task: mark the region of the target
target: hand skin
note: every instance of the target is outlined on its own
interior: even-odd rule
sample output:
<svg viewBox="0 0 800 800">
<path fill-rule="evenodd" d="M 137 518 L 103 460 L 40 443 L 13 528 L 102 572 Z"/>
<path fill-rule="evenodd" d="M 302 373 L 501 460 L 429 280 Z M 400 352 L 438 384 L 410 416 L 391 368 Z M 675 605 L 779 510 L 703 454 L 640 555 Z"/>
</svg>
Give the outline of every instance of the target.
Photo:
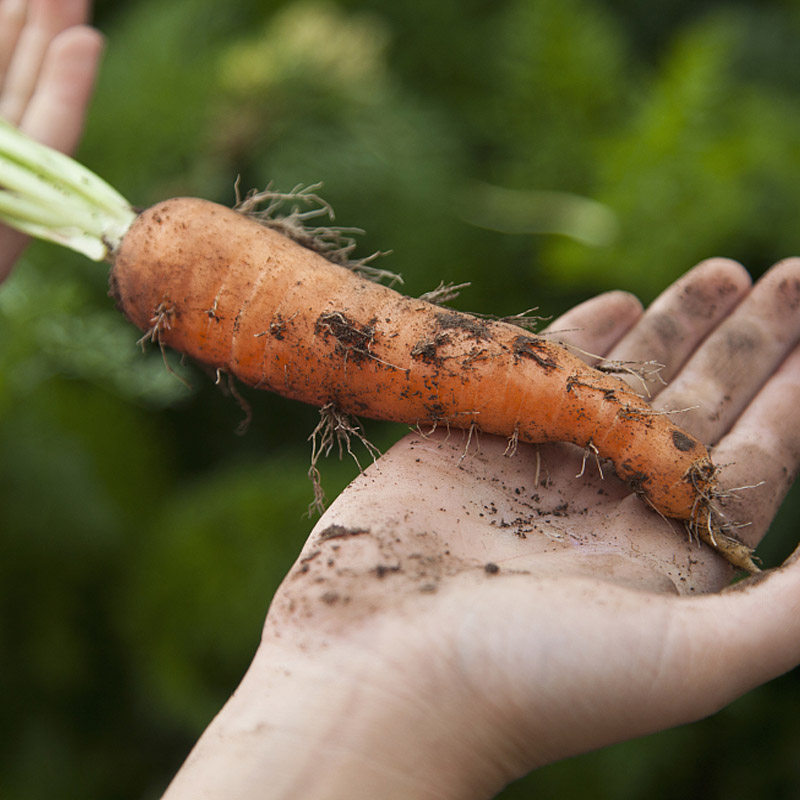
<svg viewBox="0 0 800 800">
<path fill-rule="evenodd" d="M 0 0 L 0 116 L 17 125 L 32 137 L 66 153 L 72 153 L 79 140 L 103 44 L 101 33 L 86 25 L 90 10 L 90 0 Z M 0 283 L 5 279 L 27 243 L 26 237 L 0 224 Z"/>
<path fill-rule="evenodd" d="M 751 689 L 800 663 L 800 564 L 794 556 L 784 566 L 728 588 L 733 571 L 718 555 L 651 511 L 625 486 L 571 446 L 523 446 L 511 456 L 503 440 L 437 431 L 410 434 L 353 482 L 320 520 L 271 604 L 258 652 L 239 688 L 207 730 L 166 793 L 167 800 L 190 798 L 489 798 L 511 780 L 552 761 L 705 717 Z M 732 520 L 753 523 L 740 532 L 751 547 L 761 539 L 797 472 L 800 449 L 800 259 L 781 261 L 753 287 L 742 266 L 716 258 L 699 265 L 661 295 L 645 313 L 632 296 L 615 291 L 578 306 L 551 326 L 561 339 L 614 360 L 660 360 L 666 385 L 650 383 L 656 409 L 679 410 L 681 424 L 712 445 L 724 488 L 759 485 L 733 492 L 724 509 Z"/>
</svg>

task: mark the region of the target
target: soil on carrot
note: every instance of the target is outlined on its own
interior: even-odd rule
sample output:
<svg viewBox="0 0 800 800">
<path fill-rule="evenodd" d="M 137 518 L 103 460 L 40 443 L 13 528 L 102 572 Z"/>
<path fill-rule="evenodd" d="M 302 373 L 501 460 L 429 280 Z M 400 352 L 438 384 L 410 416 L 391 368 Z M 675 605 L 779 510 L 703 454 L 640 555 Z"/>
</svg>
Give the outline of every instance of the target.
<svg viewBox="0 0 800 800">
<path fill-rule="evenodd" d="M 440 331 L 456 330 L 464 332 L 476 340 L 489 340 L 491 337 L 491 330 L 489 325 L 479 319 L 463 314 L 456 312 L 443 312 L 436 313 L 435 318 L 438 327 Z"/>
<path fill-rule="evenodd" d="M 342 310 L 322 313 L 317 319 L 315 325 L 315 333 L 326 340 L 331 336 L 335 339 L 337 352 L 357 363 L 372 356 L 371 349 L 375 340 L 375 318 L 365 325 L 350 318 Z"/>
<path fill-rule="evenodd" d="M 679 430 L 675 430 L 672 434 L 673 443 L 678 451 L 687 452 L 693 450 L 696 446 L 696 442 L 691 437 Z"/>
<path fill-rule="evenodd" d="M 410 355 L 413 359 L 420 360 L 427 363 L 439 366 L 444 363 L 444 357 L 439 354 L 439 348 L 450 342 L 450 336 L 446 333 L 437 333 L 433 338 L 421 340 L 414 345 L 410 351 Z"/>
<path fill-rule="evenodd" d="M 542 339 L 521 335 L 514 340 L 513 345 L 513 352 L 515 364 L 522 358 L 532 359 L 546 370 L 557 369 L 559 364 L 550 356 L 546 355 L 547 348 Z"/>
<path fill-rule="evenodd" d="M 287 321 L 281 313 L 277 313 L 274 318 L 270 323 L 268 334 L 281 342 L 285 337 L 287 326 Z"/>
</svg>

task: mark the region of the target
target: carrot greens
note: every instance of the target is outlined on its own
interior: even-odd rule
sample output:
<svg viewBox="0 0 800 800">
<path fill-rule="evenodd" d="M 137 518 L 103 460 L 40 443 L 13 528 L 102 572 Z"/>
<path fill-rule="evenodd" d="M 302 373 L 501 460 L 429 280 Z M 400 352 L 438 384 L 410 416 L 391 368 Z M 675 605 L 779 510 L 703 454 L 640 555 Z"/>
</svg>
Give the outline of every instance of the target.
<svg viewBox="0 0 800 800">
<path fill-rule="evenodd" d="M 0 221 L 22 232 L 72 249 L 95 261 L 109 260 L 136 217 L 136 213 L 126 199 L 97 175 L 71 158 L 31 139 L 9 123 L 0 120 Z"/>
</svg>

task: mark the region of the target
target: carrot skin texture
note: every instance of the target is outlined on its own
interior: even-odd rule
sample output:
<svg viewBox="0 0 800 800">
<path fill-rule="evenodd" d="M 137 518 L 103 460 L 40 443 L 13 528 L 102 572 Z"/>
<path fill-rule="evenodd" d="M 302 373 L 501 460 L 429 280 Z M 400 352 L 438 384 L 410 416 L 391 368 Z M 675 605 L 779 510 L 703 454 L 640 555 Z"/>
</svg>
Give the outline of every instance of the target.
<svg viewBox="0 0 800 800">
<path fill-rule="evenodd" d="M 319 406 L 330 404 L 359 416 L 422 425 L 441 423 L 537 443 L 564 441 L 596 449 L 601 457 L 610 458 L 619 477 L 629 482 L 665 517 L 696 521 L 699 498 L 711 489 L 714 472 L 706 447 L 650 406 L 621 380 L 593 369 L 562 346 L 501 322 L 487 321 L 404 296 L 387 287 L 368 281 L 231 209 L 197 198 L 176 198 L 146 209 L 134 223 L 115 256 L 111 277 L 111 293 L 126 316 L 143 331 L 152 332 L 159 342 L 253 386 Z"/>
</svg>

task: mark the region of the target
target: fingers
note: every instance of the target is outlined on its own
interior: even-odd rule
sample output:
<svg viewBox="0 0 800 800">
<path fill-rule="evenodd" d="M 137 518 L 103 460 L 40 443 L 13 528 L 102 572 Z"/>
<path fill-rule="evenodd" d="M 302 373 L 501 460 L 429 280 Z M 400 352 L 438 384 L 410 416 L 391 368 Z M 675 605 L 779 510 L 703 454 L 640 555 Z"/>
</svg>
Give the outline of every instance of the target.
<svg viewBox="0 0 800 800">
<path fill-rule="evenodd" d="M 75 26 L 64 31 L 54 38 L 45 56 L 36 88 L 21 118 L 20 126 L 32 137 L 52 147 L 68 153 L 73 152 L 79 140 L 92 91 L 98 62 L 103 46 L 103 39 L 100 33 L 86 26 Z"/>
<path fill-rule="evenodd" d="M 612 291 L 593 298 L 573 308 L 550 324 L 545 331 L 549 338 L 585 351 L 585 360 L 591 363 L 602 357 L 635 325 L 642 315 L 642 305 L 636 297 L 624 291 Z"/>
<path fill-rule="evenodd" d="M 691 703 L 697 702 L 697 718 L 712 713 L 749 690 L 788 671 L 800 663 L 800 560 L 780 568 L 737 583 L 721 593 L 694 598 L 683 598 L 676 604 L 673 630 L 685 631 L 684 648 L 676 648 L 673 654 L 675 663 L 683 663 L 689 669 L 684 685 L 692 690 L 693 697 L 684 698 Z"/>
<path fill-rule="evenodd" d="M 664 365 L 659 374 L 662 381 L 669 382 L 699 345 L 720 321 L 724 319 L 746 294 L 752 284 L 749 275 L 741 265 L 728 259 L 716 258 L 702 262 L 666 290 L 653 302 L 637 325 L 609 354 L 609 359 L 642 363 L 655 362 Z M 650 386 L 651 396 L 657 394 L 664 384 L 658 381 Z M 634 390 L 639 391 L 640 386 L 631 381 Z"/>
<path fill-rule="evenodd" d="M 721 477 L 723 490 L 737 489 L 719 501 L 722 513 L 734 524 L 744 523 L 748 526 L 738 530 L 738 536 L 752 549 L 760 542 L 793 482 L 800 466 L 800 347 L 796 347 L 740 416 L 731 432 L 720 441 L 714 452 L 715 462 L 724 466 Z"/>
<path fill-rule="evenodd" d="M 89 0 L 0 0 L 0 115 L 19 125 L 30 135 L 48 145 L 69 153 L 74 150 L 79 139 L 92 88 L 103 41 L 99 32 L 85 26 L 89 11 Z M 28 239 L 15 231 L 0 225 L 0 283 L 6 278 Z"/>
<path fill-rule="evenodd" d="M 672 384 L 661 392 L 655 405 L 663 409 L 688 409 L 675 418 L 677 422 L 707 444 L 715 444 L 731 427 L 746 406 L 761 389 L 800 339 L 800 259 L 794 258 L 779 262 L 756 284 L 744 300 L 706 339 L 686 364 Z"/>
<path fill-rule="evenodd" d="M 26 0 L 0 0 L 0 89 L 3 87 L 7 71 L 26 17 Z"/>
<path fill-rule="evenodd" d="M 36 88 L 39 75 L 51 42 L 63 30 L 86 22 L 88 18 L 89 0 L 31 0 L 22 4 L 27 10 L 23 26 L 19 26 L 19 0 L 11 0 L 11 10 L 5 9 L 13 25 L 8 35 L 3 35 L 2 44 L 10 49 L 3 55 L 8 64 L 3 74 L 2 90 L 0 94 L 0 115 L 16 124 L 20 124 L 26 108 Z"/>
</svg>

